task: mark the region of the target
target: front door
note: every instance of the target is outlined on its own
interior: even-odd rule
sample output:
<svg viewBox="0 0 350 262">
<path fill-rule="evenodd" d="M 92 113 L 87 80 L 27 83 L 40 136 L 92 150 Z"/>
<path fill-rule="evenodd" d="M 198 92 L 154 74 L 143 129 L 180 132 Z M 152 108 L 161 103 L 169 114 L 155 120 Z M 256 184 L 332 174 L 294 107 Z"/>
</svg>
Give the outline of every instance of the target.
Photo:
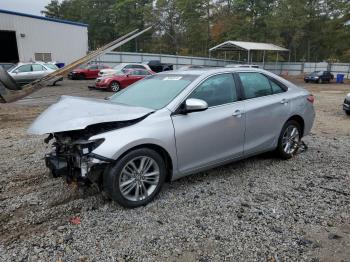
<svg viewBox="0 0 350 262">
<path fill-rule="evenodd" d="M 97 65 L 90 65 L 88 68 L 87 72 L 86 76 L 87 74 L 87 78 L 91 79 L 92 78 L 97 78 L 98 76 L 99 70 Z"/>
<path fill-rule="evenodd" d="M 207 110 L 200 112 L 195 112 L 184 115 L 178 114 L 172 116 L 175 132 L 179 171 L 184 174 L 228 160 L 242 156 L 243 152 L 245 115 L 244 112 L 244 102 L 238 100 L 236 86 L 232 74 L 227 73 L 215 75 L 209 78 L 199 85 L 188 98 L 194 98 L 201 99 L 207 102 L 209 107 Z"/>
<path fill-rule="evenodd" d="M 244 155 L 249 155 L 273 149 L 277 144 L 279 135 L 285 122 L 288 118 L 290 109 L 290 106 L 287 89 L 283 85 L 283 84 L 274 79 L 257 72 L 243 72 L 238 73 L 245 98 L 246 130 L 245 137 Z"/>
<path fill-rule="evenodd" d="M 19 67 L 13 71 L 13 75 L 12 75 L 16 82 L 21 83 L 19 84 L 24 84 L 28 83 L 32 81 L 32 68 L 31 64 L 26 64 Z"/>
</svg>

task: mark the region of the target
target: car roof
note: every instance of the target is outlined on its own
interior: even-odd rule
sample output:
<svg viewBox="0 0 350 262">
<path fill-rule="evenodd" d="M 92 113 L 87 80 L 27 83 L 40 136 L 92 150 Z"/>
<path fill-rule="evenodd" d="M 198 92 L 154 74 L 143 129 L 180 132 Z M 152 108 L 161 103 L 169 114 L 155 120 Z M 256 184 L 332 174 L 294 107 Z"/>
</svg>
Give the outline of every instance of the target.
<svg viewBox="0 0 350 262">
<path fill-rule="evenodd" d="M 212 68 L 214 67 L 207 67 L 205 68 L 183 69 L 168 71 L 162 72 L 157 74 L 174 74 L 193 75 L 209 75 L 214 73 L 227 72 L 240 72 L 245 71 L 260 72 L 264 72 L 266 71 L 259 68 L 242 68 L 240 67 L 234 68 L 218 67 Z"/>
</svg>

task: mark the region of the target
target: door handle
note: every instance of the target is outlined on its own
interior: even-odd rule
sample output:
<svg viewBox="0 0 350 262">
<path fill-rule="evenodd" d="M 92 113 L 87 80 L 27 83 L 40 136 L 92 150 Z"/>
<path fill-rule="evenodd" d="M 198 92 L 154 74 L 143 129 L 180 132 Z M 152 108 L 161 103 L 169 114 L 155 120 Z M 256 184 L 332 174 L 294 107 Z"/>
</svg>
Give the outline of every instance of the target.
<svg viewBox="0 0 350 262">
<path fill-rule="evenodd" d="M 288 100 L 286 99 L 282 99 L 280 103 L 283 104 L 287 104 L 288 102 Z"/>
<path fill-rule="evenodd" d="M 240 110 L 235 110 L 233 114 L 231 115 L 239 118 L 242 116 L 243 112 Z"/>
</svg>

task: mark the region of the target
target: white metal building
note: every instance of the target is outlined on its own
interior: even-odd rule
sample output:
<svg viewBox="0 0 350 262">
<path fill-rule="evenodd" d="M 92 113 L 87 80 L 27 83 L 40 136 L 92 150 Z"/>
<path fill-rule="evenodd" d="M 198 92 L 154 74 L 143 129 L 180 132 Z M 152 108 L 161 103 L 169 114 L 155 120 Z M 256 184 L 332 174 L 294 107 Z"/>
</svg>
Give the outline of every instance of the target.
<svg viewBox="0 0 350 262">
<path fill-rule="evenodd" d="M 7 62 L 52 61 L 65 63 L 69 63 L 85 55 L 88 50 L 88 33 L 87 24 L 80 23 L 63 20 L 49 18 L 9 11 L 0 9 L 0 62 Z"/>
</svg>

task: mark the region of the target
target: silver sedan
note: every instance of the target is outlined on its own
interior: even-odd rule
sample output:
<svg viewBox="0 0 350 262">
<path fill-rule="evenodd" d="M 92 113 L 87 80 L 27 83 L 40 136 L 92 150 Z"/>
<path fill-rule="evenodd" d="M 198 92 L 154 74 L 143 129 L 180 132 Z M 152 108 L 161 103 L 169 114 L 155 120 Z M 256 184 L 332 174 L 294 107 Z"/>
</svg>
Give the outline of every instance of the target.
<svg viewBox="0 0 350 262">
<path fill-rule="evenodd" d="M 68 182 L 75 181 L 83 185 L 95 184 L 114 200 L 126 207 L 135 207 L 147 204 L 157 195 L 165 181 L 171 181 L 195 173 L 269 151 L 276 151 L 282 159 L 289 159 L 296 153 L 303 137 L 309 134 L 314 121 L 315 115 L 313 104 L 314 98 L 309 92 L 269 72 L 260 69 L 246 68 L 222 68 L 207 70 L 203 69 L 168 72 L 150 76 L 117 93 L 108 100 L 71 97 L 64 97 L 45 111 L 30 127 L 29 132 L 35 134 L 50 134 L 46 140 L 54 139 L 54 151 L 46 156 L 46 164 L 54 177 L 64 176 Z"/>
<path fill-rule="evenodd" d="M 12 77 L 18 84 L 26 84 L 41 78 L 59 69 L 56 65 L 49 63 L 40 63 L 34 62 L 32 63 L 19 63 L 15 66 L 9 69 L 8 72 Z M 64 77 L 61 77 L 51 84 L 54 85 L 59 81 L 62 81 Z"/>
</svg>

